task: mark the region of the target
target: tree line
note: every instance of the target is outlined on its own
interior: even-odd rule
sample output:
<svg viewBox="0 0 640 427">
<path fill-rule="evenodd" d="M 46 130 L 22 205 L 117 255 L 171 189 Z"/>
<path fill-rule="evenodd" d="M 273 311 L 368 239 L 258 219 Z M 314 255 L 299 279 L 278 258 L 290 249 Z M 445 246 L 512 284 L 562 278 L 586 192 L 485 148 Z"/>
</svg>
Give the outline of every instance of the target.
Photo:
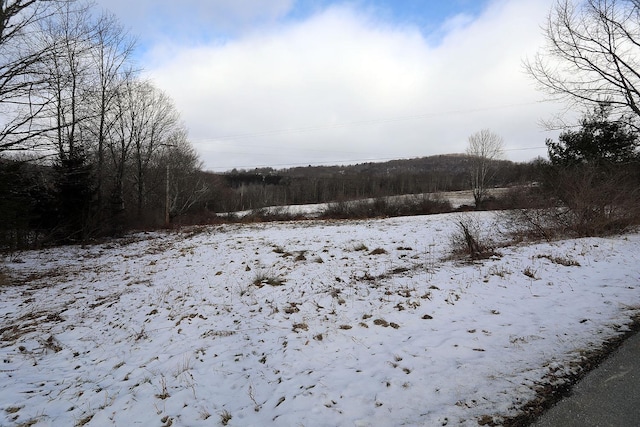
<svg viewBox="0 0 640 427">
<path fill-rule="evenodd" d="M 234 170 L 218 175 L 218 191 L 224 191 L 226 196 L 218 198 L 218 203 L 214 201 L 209 205 L 222 212 L 257 209 L 267 206 L 299 204 L 310 204 L 357 200 L 365 198 L 379 198 L 397 195 L 433 193 L 447 191 L 466 190 L 470 188 L 470 178 L 469 171 L 473 161 L 473 156 L 458 154 L 452 154 L 374 163 L 367 163 L 343 166 L 318 166 L 300 167 L 278 170 L 271 168 L 262 168 L 251 170 Z M 489 161 L 492 165 L 495 173 L 486 182 L 487 187 L 516 185 L 532 181 L 535 176 L 536 163 L 517 163 L 505 160 L 494 159 Z"/>
<path fill-rule="evenodd" d="M 73 0 L 14 0 L 0 2 L 0 190 L 3 196 L 0 202 L 0 239 L 7 246 L 22 246 L 26 244 L 82 241 L 94 236 L 118 234 L 131 227 L 152 227 L 187 209 L 206 191 L 197 154 L 188 141 L 186 130 L 172 99 L 143 77 L 133 58 L 134 40 L 113 15 L 107 12 L 98 13 L 90 4 Z"/>
</svg>

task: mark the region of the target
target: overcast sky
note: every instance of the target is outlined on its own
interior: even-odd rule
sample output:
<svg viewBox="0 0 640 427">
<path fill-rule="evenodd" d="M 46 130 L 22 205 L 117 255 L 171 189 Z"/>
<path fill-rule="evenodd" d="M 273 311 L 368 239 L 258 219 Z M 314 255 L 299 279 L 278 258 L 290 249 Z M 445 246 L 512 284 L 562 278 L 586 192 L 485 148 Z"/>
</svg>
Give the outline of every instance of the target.
<svg viewBox="0 0 640 427">
<path fill-rule="evenodd" d="M 554 0 L 215 0 L 98 0 L 99 6 L 113 11 L 139 40 L 137 59 L 156 85 L 172 97 L 207 170 L 223 171 L 235 168 L 274 167 L 279 168 L 313 164 L 346 164 L 464 152 L 469 135 L 486 127 L 504 137 L 508 160 L 527 161 L 546 154 L 544 139 L 558 135 L 542 128 L 539 121 L 550 118 L 561 106 L 547 102 L 524 72 L 521 62 L 544 44 L 541 27 Z"/>
</svg>

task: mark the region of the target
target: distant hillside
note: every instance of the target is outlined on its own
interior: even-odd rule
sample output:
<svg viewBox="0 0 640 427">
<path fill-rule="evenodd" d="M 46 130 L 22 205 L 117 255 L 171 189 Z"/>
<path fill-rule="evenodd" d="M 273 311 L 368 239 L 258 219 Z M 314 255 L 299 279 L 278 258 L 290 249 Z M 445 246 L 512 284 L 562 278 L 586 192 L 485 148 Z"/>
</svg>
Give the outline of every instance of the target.
<svg viewBox="0 0 640 427">
<path fill-rule="evenodd" d="M 228 211 L 251 209 L 276 205 L 319 203 L 364 198 L 463 190 L 470 189 L 469 168 L 469 156 L 462 154 L 449 154 L 409 159 L 401 159 L 377 163 L 373 162 L 342 166 L 313 166 L 284 169 L 262 168 L 250 170 L 234 170 L 227 173 L 216 175 L 226 189 L 221 189 L 221 196 L 209 203 L 217 210 Z M 505 186 L 530 181 L 535 167 L 531 164 L 519 164 L 509 161 L 499 161 L 495 163 L 497 173 L 490 185 Z"/>
<path fill-rule="evenodd" d="M 411 173 L 434 172 L 446 171 L 452 173 L 456 173 L 461 171 L 465 171 L 468 165 L 468 157 L 463 154 L 450 154 L 408 159 L 401 159 L 382 162 L 372 162 L 343 166 L 317 166 L 299 167 L 277 171 L 282 174 L 292 176 L 309 176 L 338 173 L 345 174 L 360 174 L 383 175 L 402 173 Z"/>
</svg>

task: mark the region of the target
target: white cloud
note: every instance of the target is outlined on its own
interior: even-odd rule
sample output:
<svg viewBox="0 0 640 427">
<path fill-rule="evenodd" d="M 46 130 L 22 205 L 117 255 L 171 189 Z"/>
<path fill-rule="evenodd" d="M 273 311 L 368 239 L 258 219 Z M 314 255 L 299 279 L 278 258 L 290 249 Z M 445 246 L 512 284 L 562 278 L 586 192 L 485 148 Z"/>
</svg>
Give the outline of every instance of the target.
<svg viewBox="0 0 640 427">
<path fill-rule="evenodd" d="M 517 151 L 524 147 L 544 146 L 545 133 L 538 127 L 538 121 L 548 116 L 553 106 L 533 103 L 541 98 L 522 69 L 522 58 L 533 54 L 542 42 L 540 27 L 553 0 L 496 0 L 475 20 L 455 18 L 443 26 L 446 30 L 437 45 L 429 44 L 428 38 L 413 27 L 398 27 L 361 12 L 354 6 L 333 6 L 303 21 L 248 32 L 234 40 L 195 47 L 184 47 L 174 43 L 155 46 L 145 59 L 149 73 L 160 87 L 173 97 L 207 168 L 227 170 L 234 167 L 275 166 L 316 163 L 356 162 L 371 159 L 410 157 L 464 151 L 467 136 L 486 126 L 505 137 L 511 160 L 527 160 L 544 153 L 545 149 Z"/>
</svg>

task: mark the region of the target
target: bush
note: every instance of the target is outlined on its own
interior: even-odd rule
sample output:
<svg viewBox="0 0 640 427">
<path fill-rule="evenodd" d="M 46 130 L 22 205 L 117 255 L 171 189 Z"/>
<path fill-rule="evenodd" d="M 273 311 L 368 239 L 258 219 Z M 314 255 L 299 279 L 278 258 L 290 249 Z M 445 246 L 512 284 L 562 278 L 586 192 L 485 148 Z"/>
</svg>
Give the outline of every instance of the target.
<svg viewBox="0 0 640 427">
<path fill-rule="evenodd" d="M 340 219 L 358 219 L 388 217 L 419 215 L 434 214 L 454 211 L 449 201 L 436 196 L 424 195 L 418 196 L 403 196 L 392 198 L 386 198 L 368 199 L 353 201 L 341 201 L 329 204 L 325 211 L 321 214 L 321 218 Z"/>
<path fill-rule="evenodd" d="M 549 171 L 547 184 L 558 202 L 559 207 L 551 218 L 555 223 L 555 227 L 563 234 L 577 237 L 606 235 L 626 231 L 629 227 L 640 224 L 640 205 L 638 201 L 640 194 L 640 182 L 630 165 L 612 165 L 608 167 L 597 167 L 589 165 L 583 165 L 579 167 L 560 169 L 556 168 Z"/>
<path fill-rule="evenodd" d="M 481 235 L 481 228 L 479 223 L 471 216 L 467 216 L 459 215 L 456 220 L 456 230 L 451 237 L 451 242 L 454 255 L 463 255 L 468 256 L 471 260 L 486 259 L 497 254 L 493 247 L 493 243 L 485 237 Z"/>
<path fill-rule="evenodd" d="M 562 234 L 559 229 L 556 219 L 557 209 L 550 208 L 534 209 L 522 209 L 505 210 L 499 214 L 500 222 L 506 230 L 507 237 L 512 241 L 519 242 L 528 240 L 533 241 L 543 240 L 550 241 Z"/>
<path fill-rule="evenodd" d="M 485 204 L 486 210 L 502 210 L 525 209 L 537 209 L 551 207 L 552 204 L 548 194 L 545 194 L 540 186 L 536 184 L 530 184 L 511 187 L 504 192 L 497 196 L 492 196 L 486 199 Z"/>
<path fill-rule="evenodd" d="M 250 213 L 242 217 L 242 222 L 263 222 L 282 221 L 291 219 L 295 218 L 284 208 L 271 208 L 265 207 L 263 208 L 253 209 Z"/>
<path fill-rule="evenodd" d="M 532 239 L 540 239 L 551 240 L 556 238 L 598 236 L 620 233 L 640 224 L 640 180 L 632 165 L 619 165 L 608 168 L 583 165 L 579 167 L 563 168 L 549 168 L 544 179 L 544 187 L 532 193 L 534 197 L 519 208 L 502 213 L 502 219 L 512 237 L 517 240 Z"/>
</svg>

